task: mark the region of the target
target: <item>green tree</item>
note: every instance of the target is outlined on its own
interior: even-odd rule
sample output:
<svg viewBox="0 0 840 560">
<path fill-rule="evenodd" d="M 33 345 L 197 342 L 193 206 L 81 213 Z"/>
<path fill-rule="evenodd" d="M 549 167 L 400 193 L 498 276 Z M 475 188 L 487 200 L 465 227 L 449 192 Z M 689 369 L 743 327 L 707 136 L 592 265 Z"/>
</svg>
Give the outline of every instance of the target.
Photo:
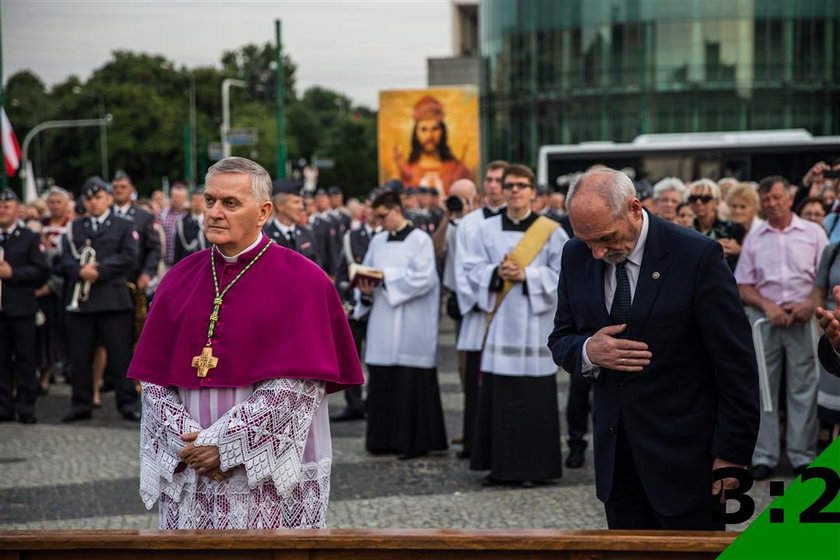
<svg viewBox="0 0 840 560">
<path fill-rule="evenodd" d="M 74 75 L 49 89 L 35 73 L 24 71 L 11 76 L 6 83 L 6 109 L 20 141 L 35 125 L 48 120 L 98 118 L 100 108 L 95 92 L 103 97 L 106 111 L 114 116 L 108 131 L 109 170 L 123 169 L 131 175 L 142 196 L 160 187 L 163 176 L 173 181 L 184 177 L 186 156 L 183 135 L 189 119 L 191 81 L 195 88 L 199 183 L 209 164 L 206 151 L 207 142 L 219 142 L 221 118 L 220 86 L 225 77 L 248 80 L 249 89 L 233 88 L 231 102 L 232 127 L 256 127 L 260 139 L 256 146 L 234 147 L 232 154 L 251 157 L 272 171 L 275 167 L 276 131 L 274 99 L 274 48 L 269 42 L 261 46 L 252 44 L 224 53 L 218 67 L 178 68 L 163 56 L 118 50 L 84 82 Z M 353 194 L 360 194 L 376 184 L 376 115 L 369 108 L 354 107 L 347 95 L 322 87 L 309 88 L 299 99 L 295 90 L 295 64 L 288 55 L 284 57 L 287 150 L 289 160 L 328 158 L 335 161 L 335 168 L 323 170 L 321 184 L 339 184 Z M 100 173 L 100 135 L 98 127 L 45 130 L 37 136 L 30 150 L 38 176 L 77 191 L 85 178 Z M 89 91 L 77 93 L 79 86 Z"/>
</svg>

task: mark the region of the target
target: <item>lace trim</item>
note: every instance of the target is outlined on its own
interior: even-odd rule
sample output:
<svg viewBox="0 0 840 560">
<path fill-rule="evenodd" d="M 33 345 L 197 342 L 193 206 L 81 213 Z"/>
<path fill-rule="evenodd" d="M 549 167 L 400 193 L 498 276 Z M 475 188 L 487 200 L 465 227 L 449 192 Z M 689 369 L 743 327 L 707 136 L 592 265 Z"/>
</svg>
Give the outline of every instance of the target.
<svg viewBox="0 0 840 560">
<path fill-rule="evenodd" d="M 141 495 L 148 509 L 160 498 L 160 528 L 316 528 L 324 526 L 329 494 L 331 459 L 308 463 L 302 461 L 311 423 L 325 393 L 324 382 L 287 379 L 274 379 L 260 383 L 250 398 L 232 408 L 205 431 L 186 412 L 175 391 L 152 384 L 143 384 L 144 410 L 141 437 Z M 220 483 L 198 475 L 190 468 L 174 473 L 179 461 L 177 454 L 184 446 L 179 434 L 200 430 L 195 446 L 219 446 L 222 470 L 228 471 L 243 465 L 246 475 L 237 474 Z"/>
<path fill-rule="evenodd" d="M 330 484 L 331 460 L 325 459 L 317 463 L 309 463 L 304 466 L 297 484 L 284 494 L 279 493 L 271 480 L 252 488 L 245 477 L 236 475 L 225 481 L 218 483 L 200 476 L 196 484 L 187 485 L 179 502 L 164 493 L 160 500 L 160 529 L 319 529 L 325 527 Z"/>
<path fill-rule="evenodd" d="M 163 491 L 177 500 L 185 483 L 194 482 L 196 474 L 191 468 L 185 470 L 193 476 L 175 476 L 175 471 L 180 461 L 178 454 L 186 445 L 180 436 L 185 433 L 201 431 L 201 426 L 186 411 L 177 394 L 173 389 L 149 383 L 142 383 L 142 409 L 140 448 L 140 495 L 147 509 L 151 509 Z"/>
</svg>

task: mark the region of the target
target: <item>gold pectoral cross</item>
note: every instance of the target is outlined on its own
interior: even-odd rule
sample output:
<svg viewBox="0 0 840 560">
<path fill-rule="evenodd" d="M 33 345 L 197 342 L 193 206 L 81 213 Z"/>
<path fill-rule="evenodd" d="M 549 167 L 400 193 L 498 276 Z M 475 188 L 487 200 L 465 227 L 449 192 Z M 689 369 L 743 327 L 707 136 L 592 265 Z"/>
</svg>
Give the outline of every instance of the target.
<svg viewBox="0 0 840 560">
<path fill-rule="evenodd" d="M 209 346 L 205 346 L 200 355 L 193 357 L 191 366 L 197 369 L 197 376 L 202 378 L 207 376 L 209 370 L 215 368 L 218 363 L 218 358 L 212 355 L 212 348 Z"/>
</svg>

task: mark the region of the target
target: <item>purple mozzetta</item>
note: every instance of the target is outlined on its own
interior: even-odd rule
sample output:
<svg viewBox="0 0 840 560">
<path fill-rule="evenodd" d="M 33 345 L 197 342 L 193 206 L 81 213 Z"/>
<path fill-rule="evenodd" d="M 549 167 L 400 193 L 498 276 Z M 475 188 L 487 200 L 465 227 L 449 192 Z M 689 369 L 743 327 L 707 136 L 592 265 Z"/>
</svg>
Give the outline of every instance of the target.
<svg viewBox="0 0 840 560">
<path fill-rule="evenodd" d="M 157 290 L 128 373 L 129 378 L 161 385 L 189 389 L 250 386 L 260 381 L 276 378 L 325 380 L 328 394 L 363 382 L 360 362 L 340 299 L 329 278 L 309 259 L 273 243 L 263 234 L 262 239 L 254 248 L 240 255 L 235 263 L 226 263 L 216 248 L 203 250 L 182 260 L 166 274 Z M 219 363 L 204 378 L 198 377 L 192 361 L 206 345 L 209 317 L 213 309 L 214 289 L 209 260 L 212 250 L 220 289 L 224 289 L 266 244 L 272 245 L 236 283 L 224 297 L 213 337 L 212 350 Z"/>
</svg>

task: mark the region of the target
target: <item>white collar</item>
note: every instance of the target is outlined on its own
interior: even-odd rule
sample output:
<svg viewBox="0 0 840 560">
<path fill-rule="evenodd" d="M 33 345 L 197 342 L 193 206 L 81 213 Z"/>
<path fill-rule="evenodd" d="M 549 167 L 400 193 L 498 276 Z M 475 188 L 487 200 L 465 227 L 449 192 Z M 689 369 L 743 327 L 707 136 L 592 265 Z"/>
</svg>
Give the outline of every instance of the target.
<svg viewBox="0 0 840 560">
<path fill-rule="evenodd" d="M 255 248 L 259 243 L 262 239 L 262 235 L 261 231 L 258 235 L 256 240 L 250 245 L 239 253 L 233 256 L 229 257 L 223 254 L 217 246 L 215 247 L 219 254 L 227 263 L 235 263 L 239 256 Z"/>
<path fill-rule="evenodd" d="M 99 225 L 103 224 L 110 215 L 110 209 L 107 209 L 101 216 L 97 217 L 90 216 L 91 221 L 96 221 L 98 225 Z"/>
<path fill-rule="evenodd" d="M 506 213 L 507 218 L 511 220 L 515 225 L 519 225 L 522 222 L 530 217 L 532 213 L 532 211 L 529 207 L 527 214 L 525 214 L 522 218 L 516 219 L 512 218 L 508 210 Z"/>
<path fill-rule="evenodd" d="M 12 223 L 11 227 L 7 230 L 2 229 L 4 228 L 0 228 L 0 231 L 5 231 L 6 236 L 11 236 L 12 233 L 16 230 L 18 226 L 19 220 L 16 220 Z"/>
<path fill-rule="evenodd" d="M 639 237 L 637 241 L 636 245 L 627 260 L 637 266 L 641 266 L 645 246 L 649 230 L 649 225 L 650 219 L 648 216 L 646 211 L 642 210 L 643 222 Z"/>
<path fill-rule="evenodd" d="M 130 202 L 123 206 L 115 205 L 115 207 L 121 215 L 122 214 L 127 214 L 132 205 L 131 202 Z"/>
<path fill-rule="evenodd" d="M 295 230 L 295 225 L 287 226 L 282 223 L 276 216 L 271 219 L 274 221 L 275 225 L 282 233 L 286 234 L 290 233 L 294 234 Z"/>
</svg>

